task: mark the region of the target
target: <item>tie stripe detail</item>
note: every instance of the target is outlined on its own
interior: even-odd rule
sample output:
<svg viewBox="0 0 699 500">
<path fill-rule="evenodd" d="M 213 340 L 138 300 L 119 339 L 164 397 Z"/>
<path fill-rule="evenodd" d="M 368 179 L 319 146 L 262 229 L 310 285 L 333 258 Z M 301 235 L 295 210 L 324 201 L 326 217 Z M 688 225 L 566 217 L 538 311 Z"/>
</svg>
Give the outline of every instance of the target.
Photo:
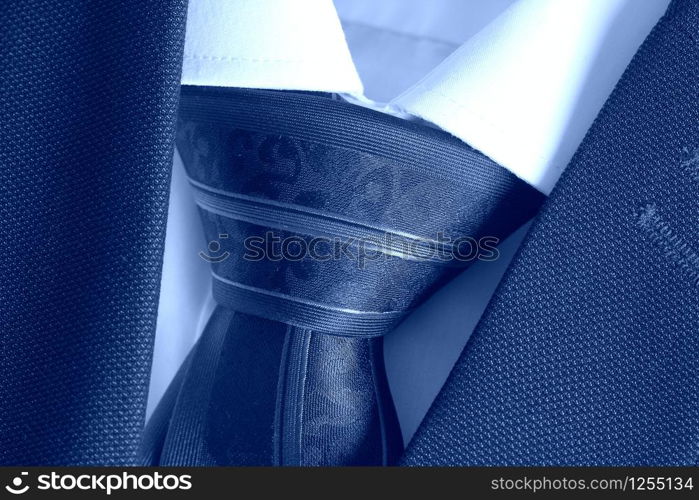
<svg viewBox="0 0 699 500">
<path fill-rule="evenodd" d="M 389 332 L 410 310 L 401 310 L 380 312 L 372 311 L 364 311 L 335 307 L 268 290 L 249 286 L 229 280 L 213 272 L 213 295 L 217 303 L 235 310 L 298 327 L 319 332 L 350 337 L 375 337 Z"/>
</svg>

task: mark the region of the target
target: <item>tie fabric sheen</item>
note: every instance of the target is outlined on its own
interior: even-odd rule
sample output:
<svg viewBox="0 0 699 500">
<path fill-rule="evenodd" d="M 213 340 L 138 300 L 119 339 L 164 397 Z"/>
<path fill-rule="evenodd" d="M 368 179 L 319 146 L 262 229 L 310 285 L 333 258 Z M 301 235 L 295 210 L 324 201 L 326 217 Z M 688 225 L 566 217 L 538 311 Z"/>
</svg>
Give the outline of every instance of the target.
<svg viewBox="0 0 699 500">
<path fill-rule="evenodd" d="M 402 445 L 383 365 L 382 339 L 405 315 L 466 264 L 453 258 L 459 249 L 455 239 L 461 236 L 503 238 L 535 214 L 544 196 L 498 165 L 446 133 L 337 100 L 327 94 L 183 87 L 176 144 L 189 175 L 208 241 L 217 242 L 212 256 L 213 294 L 218 304 L 202 335 L 152 416 L 143 439 L 142 460 L 145 464 L 176 465 L 386 465 L 397 461 Z M 282 258 L 275 258 L 269 248 L 270 234 L 281 240 Z M 266 242 L 252 249 L 248 245 L 255 239 Z M 450 241 L 435 240 L 438 230 Z M 336 242 L 349 243 L 338 253 Z"/>
<path fill-rule="evenodd" d="M 699 1 L 675 0 L 638 52 L 544 207 L 441 391 L 402 459 L 405 465 L 694 465 L 699 461 L 699 201 Z"/>
<path fill-rule="evenodd" d="M 0 21 L 0 302 L 0 465 L 134 465 L 143 427 L 158 299 L 187 1 L 173 0 L 49 0 L 3 0 Z"/>
</svg>

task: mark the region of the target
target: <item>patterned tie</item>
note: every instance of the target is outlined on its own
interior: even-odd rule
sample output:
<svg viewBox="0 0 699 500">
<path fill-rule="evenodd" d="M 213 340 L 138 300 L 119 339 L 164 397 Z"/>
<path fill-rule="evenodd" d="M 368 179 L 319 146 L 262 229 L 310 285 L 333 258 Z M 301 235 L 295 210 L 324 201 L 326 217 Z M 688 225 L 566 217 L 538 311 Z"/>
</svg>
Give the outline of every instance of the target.
<svg viewBox="0 0 699 500">
<path fill-rule="evenodd" d="M 638 52 L 540 214 L 450 376 L 404 456 L 403 463 L 410 465 L 536 464 L 577 465 L 696 465 L 699 454 L 699 155 L 699 1 L 675 0 Z"/>
<path fill-rule="evenodd" d="M 143 427 L 158 299 L 186 13 L 186 1 L 94 0 L 79 3 L 72 0 L 4 0 L 0 22 L 0 300 L 0 465 L 134 465 Z"/>
<path fill-rule="evenodd" d="M 477 256 L 478 246 L 504 237 L 534 215 L 544 196 L 494 163 L 446 133 L 317 94 L 247 90 L 218 90 L 192 87 L 183 89 L 177 143 L 199 206 L 206 235 L 212 243 L 213 295 L 219 304 L 200 339 L 152 417 L 143 445 L 144 463 L 214 465 L 377 465 L 394 463 L 402 446 L 383 366 L 382 337 L 429 294 Z M 274 255 L 274 237 L 281 250 L 281 259 Z"/>
</svg>

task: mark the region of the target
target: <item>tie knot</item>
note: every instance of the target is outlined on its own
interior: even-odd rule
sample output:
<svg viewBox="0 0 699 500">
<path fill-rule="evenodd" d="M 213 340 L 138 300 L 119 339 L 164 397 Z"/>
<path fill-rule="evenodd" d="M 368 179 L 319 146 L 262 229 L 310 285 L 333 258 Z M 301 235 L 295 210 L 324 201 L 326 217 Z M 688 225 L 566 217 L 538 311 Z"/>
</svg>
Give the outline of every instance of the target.
<svg viewBox="0 0 699 500">
<path fill-rule="evenodd" d="M 231 90 L 225 92 L 183 91 L 177 145 L 184 160 L 210 245 L 215 300 L 229 308 L 317 331 L 346 336 L 377 336 L 388 332 L 433 289 L 473 261 L 497 258 L 495 247 L 501 237 L 532 217 L 544 196 L 498 165 L 446 133 L 322 96 L 281 92 Z"/>
</svg>

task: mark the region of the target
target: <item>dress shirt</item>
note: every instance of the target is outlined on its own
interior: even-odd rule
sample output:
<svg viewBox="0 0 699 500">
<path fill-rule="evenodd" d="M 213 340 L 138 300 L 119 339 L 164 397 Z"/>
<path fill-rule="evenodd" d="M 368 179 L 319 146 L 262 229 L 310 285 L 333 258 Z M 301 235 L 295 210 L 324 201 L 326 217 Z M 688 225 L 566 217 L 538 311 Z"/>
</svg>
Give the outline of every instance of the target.
<svg viewBox="0 0 699 500">
<path fill-rule="evenodd" d="M 667 7 L 669 0 L 518 0 L 336 0 L 335 5 L 329 0 L 190 0 L 188 13 L 182 83 L 188 85 L 325 91 L 339 93 L 348 100 L 409 119 L 422 119 L 468 143 L 547 195 L 640 44 Z M 495 262 L 478 262 L 435 295 L 385 338 L 387 372 L 405 439 L 409 439 L 450 370 L 525 233 L 526 226 L 500 245 L 500 259 Z M 181 163 L 175 154 L 149 409 L 153 408 L 212 312 L 209 267 L 197 254 L 207 246 Z"/>
</svg>

